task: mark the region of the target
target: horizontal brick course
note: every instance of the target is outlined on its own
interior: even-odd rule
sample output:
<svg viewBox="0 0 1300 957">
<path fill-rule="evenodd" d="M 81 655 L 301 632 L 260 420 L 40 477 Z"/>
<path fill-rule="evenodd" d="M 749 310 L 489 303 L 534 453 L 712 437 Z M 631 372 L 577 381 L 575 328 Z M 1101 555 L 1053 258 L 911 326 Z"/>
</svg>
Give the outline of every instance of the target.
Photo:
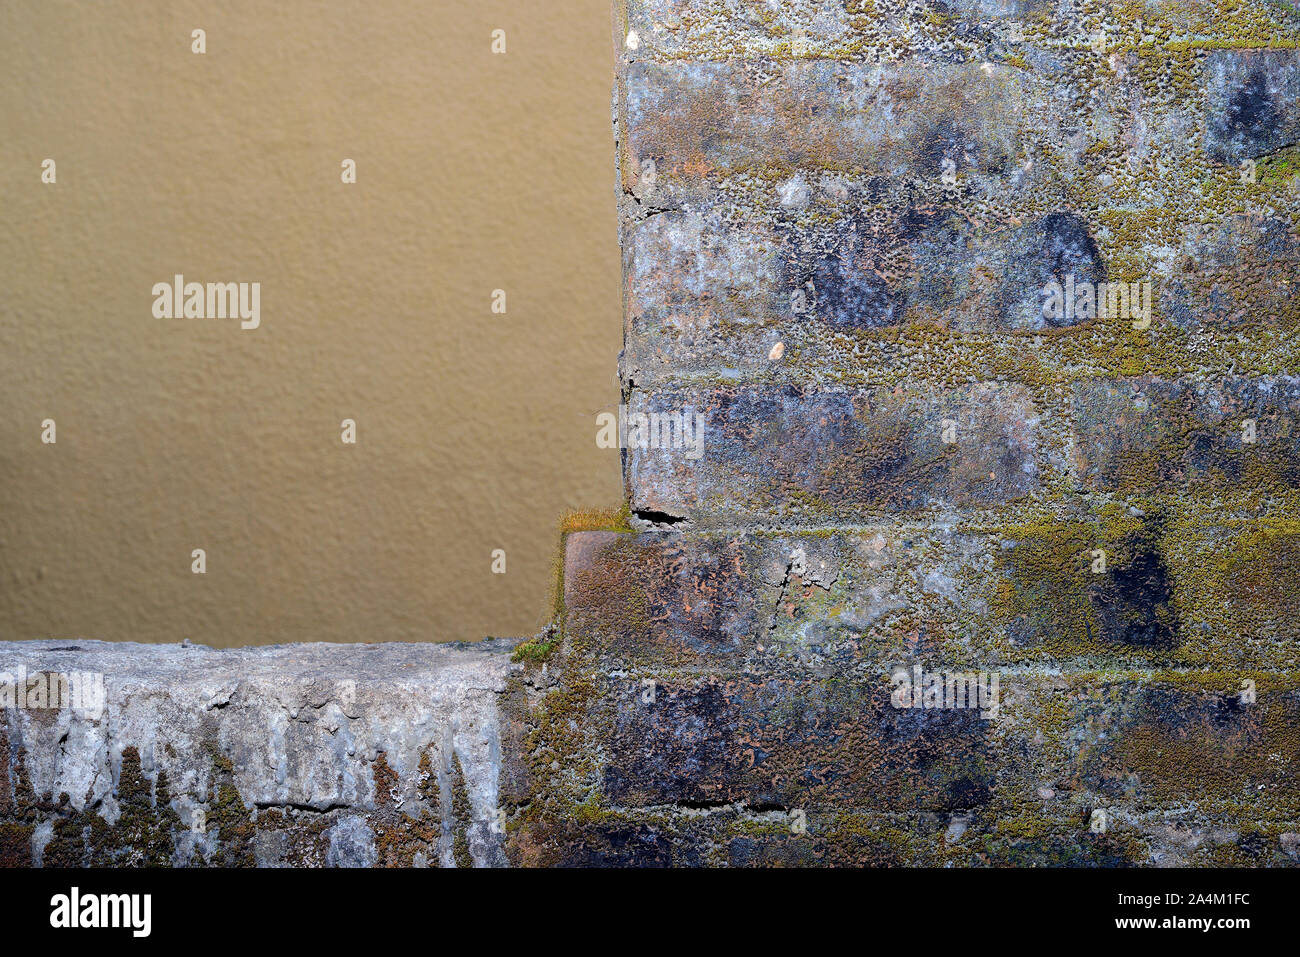
<svg viewBox="0 0 1300 957">
<path fill-rule="evenodd" d="M 914 660 L 936 668 L 1019 667 L 1054 662 L 1184 668 L 1229 667 L 1241 670 L 1300 667 L 1300 613 L 1291 597 L 1300 587 L 1300 531 L 1291 520 L 1260 520 L 1208 526 L 1197 516 L 1140 515 L 1116 506 L 1098 514 L 1011 521 L 993 527 L 896 525 L 810 532 L 581 533 L 569 536 L 565 574 L 566 633 L 610 670 L 646 668 L 690 672 L 803 671 L 832 676 Z"/>
<path fill-rule="evenodd" d="M 1255 510 L 1300 491 L 1300 381 L 1288 375 L 1204 381 L 1144 377 L 1028 387 L 1006 382 L 950 386 L 928 383 L 851 388 L 735 384 L 634 390 L 628 403 L 631 414 L 700 416 L 704 437 L 690 449 L 629 444 L 626 463 L 632 508 L 719 526 L 781 519 L 807 525 L 854 524 L 892 510 L 971 509 L 1039 499 L 1049 492 L 1116 492 L 1160 498 L 1188 493 L 1201 499 L 1233 489 L 1238 502 Z"/>
<path fill-rule="evenodd" d="M 735 516 L 827 519 L 851 516 L 867 508 L 909 509 L 966 504 L 997 504 L 1022 498 L 1037 487 L 1035 410 L 1025 391 L 1012 385 L 982 384 L 942 390 L 887 388 L 848 391 L 737 387 L 633 393 L 630 409 L 644 414 L 678 411 L 704 416 L 703 456 L 694 461 L 679 449 L 628 449 L 627 457 L 632 509 L 710 520 Z"/>
<path fill-rule="evenodd" d="M 1063 5 L 1055 0 L 950 0 L 941 7 L 937 4 L 901 6 L 885 11 L 867 0 L 811 5 L 775 4 L 757 9 L 738 0 L 616 0 L 616 46 L 626 55 L 653 59 L 822 57 L 840 59 L 868 59 L 942 56 L 956 60 L 983 60 L 992 55 L 1021 52 L 1031 46 L 1090 47 L 1105 33 L 1105 50 L 1142 47 L 1157 51 L 1294 44 L 1300 24 L 1292 11 L 1275 0 L 1247 0 L 1229 5 L 1213 0 L 1105 0 L 1082 5 Z M 635 50 L 624 42 L 629 30 L 636 33 Z"/>
</svg>

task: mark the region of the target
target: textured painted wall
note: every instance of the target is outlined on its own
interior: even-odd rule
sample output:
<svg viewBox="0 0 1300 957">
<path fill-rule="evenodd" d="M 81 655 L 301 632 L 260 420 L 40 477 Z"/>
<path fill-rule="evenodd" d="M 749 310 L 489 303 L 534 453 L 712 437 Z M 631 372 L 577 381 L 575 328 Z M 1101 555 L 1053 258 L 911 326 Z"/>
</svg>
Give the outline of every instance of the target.
<svg viewBox="0 0 1300 957">
<path fill-rule="evenodd" d="M 619 501 L 617 454 L 593 446 L 592 414 L 616 403 L 619 299 L 610 132 L 608 6 L 600 0 L 537 4 L 505 2 L 78 3 L 41 0 L 0 5 L 0 580 L 0 638 L 67 637 L 244 644 L 309 640 L 447 640 L 533 633 L 548 613 L 558 518 L 565 509 Z M 152 287 L 179 272 L 192 280 L 261 282 L 261 328 L 242 332 L 231 320 L 154 319 Z M 342 445 L 342 419 L 357 420 L 358 444 Z M 206 549 L 206 575 L 191 574 L 192 549 Z M 491 574 L 492 549 L 506 550 L 506 575 Z M 357 161 L 357 183 L 341 183 L 342 159 Z M 55 419 L 58 443 L 43 446 L 41 422 Z M 206 30 L 206 54 L 191 53 L 192 29 Z M 491 53 L 492 30 L 506 30 L 506 54 Z M 490 311 L 496 288 L 507 290 L 507 314 Z M 43 159 L 55 159 L 57 182 L 41 183 Z"/>
</svg>

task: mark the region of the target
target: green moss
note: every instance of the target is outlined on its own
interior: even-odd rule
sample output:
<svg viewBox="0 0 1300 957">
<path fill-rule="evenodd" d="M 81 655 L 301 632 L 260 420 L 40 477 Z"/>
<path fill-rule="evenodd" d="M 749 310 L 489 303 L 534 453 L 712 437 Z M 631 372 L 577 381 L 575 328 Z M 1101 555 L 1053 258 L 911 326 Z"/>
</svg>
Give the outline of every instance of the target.
<svg viewBox="0 0 1300 957">
<path fill-rule="evenodd" d="M 36 825 L 10 821 L 0 822 L 0 867 L 11 868 L 32 866 L 32 838 Z"/>
<path fill-rule="evenodd" d="M 553 627 L 547 629 L 542 635 L 521 644 L 512 653 L 511 660 L 515 662 L 538 662 L 545 661 L 560 644 L 559 630 Z"/>
<path fill-rule="evenodd" d="M 634 532 L 630 524 L 631 516 L 630 507 L 626 503 L 616 508 L 574 510 L 567 512 L 561 519 L 561 534 L 566 535 L 572 532 L 593 531 Z"/>
<path fill-rule="evenodd" d="M 593 792 L 586 800 L 574 805 L 571 810 L 572 819 L 580 825 L 590 827 L 624 821 L 624 816 L 610 809 L 606 806 L 602 795 Z"/>
<path fill-rule="evenodd" d="M 389 767 L 385 754 L 380 752 L 372 768 L 376 787 L 376 810 L 370 817 L 370 824 L 374 833 L 378 864 L 383 867 L 402 868 L 414 866 L 417 855 L 422 854 L 428 866 L 438 866 L 440 862 L 440 845 L 442 834 L 442 817 L 440 791 L 428 748 L 420 756 L 416 786 L 419 797 L 413 814 L 408 814 L 398 808 L 391 795 L 398 782 L 397 774 Z"/>
<path fill-rule="evenodd" d="M 1257 180 L 1266 184 L 1280 186 L 1287 185 L 1300 171 L 1300 146 L 1291 146 L 1258 160 L 1256 167 Z"/>
<path fill-rule="evenodd" d="M 1191 625 L 1197 653 L 1222 660 L 1294 667 L 1300 663 L 1300 651 L 1289 638 L 1300 624 L 1300 609 L 1293 598 L 1300 578 L 1300 521 L 1289 519 L 1261 519 L 1246 523 L 1226 521 L 1218 516 L 1219 527 L 1207 529 L 1193 519 L 1178 525 L 1178 600 L 1180 617 Z"/>
<path fill-rule="evenodd" d="M 468 835 L 469 827 L 473 823 L 472 808 L 469 799 L 461 764 L 458 755 L 453 754 L 451 764 L 452 824 L 452 840 L 453 858 L 458 868 L 468 868 L 474 866 L 469 846 Z"/>
<path fill-rule="evenodd" d="M 752 838 L 782 838 L 791 834 L 791 826 L 789 820 L 777 819 L 758 819 L 750 817 L 739 817 L 727 823 L 726 836 L 731 837 L 741 836 Z"/>
<path fill-rule="evenodd" d="M 165 771 L 159 771 L 155 787 L 142 772 L 139 754 L 135 747 L 123 749 L 121 767 L 115 789 L 119 813 L 117 821 L 110 827 L 102 824 L 92 827 L 91 836 L 97 852 L 108 855 L 115 863 L 131 866 L 170 866 L 175 846 L 174 835 L 181 827 L 179 816 L 170 806 L 170 795 Z M 75 837 L 69 833 L 69 838 L 80 844 L 82 828 L 91 821 L 77 823 Z"/>
<path fill-rule="evenodd" d="M 251 810 L 246 807 L 234 784 L 232 763 L 213 742 L 208 745 L 212 758 L 213 799 L 205 814 L 205 830 L 210 833 L 215 830 L 217 847 L 214 862 L 221 866 L 238 867 L 254 866 L 253 842 L 256 830 Z"/>
<path fill-rule="evenodd" d="M 1110 753 L 1114 776 L 1129 774 L 1140 783 L 1142 797 L 1160 807 L 1189 799 L 1197 801 L 1199 808 L 1224 813 L 1266 790 L 1274 810 L 1297 810 L 1294 755 L 1300 752 L 1300 730 L 1294 712 L 1260 702 L 1261 717 L 1243 719 L 1243 729 L 1228 731 L 1215 726 L 1211 717 L 1189 719 L 1180 725 L 1151 720 L 1118 734 Z"/>
</svg>

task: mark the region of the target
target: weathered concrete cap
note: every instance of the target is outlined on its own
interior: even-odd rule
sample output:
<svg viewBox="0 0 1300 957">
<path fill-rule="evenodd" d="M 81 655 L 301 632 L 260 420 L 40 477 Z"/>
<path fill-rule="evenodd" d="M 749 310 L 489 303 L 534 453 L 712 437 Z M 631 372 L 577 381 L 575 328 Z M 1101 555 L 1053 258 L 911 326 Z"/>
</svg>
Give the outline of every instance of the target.
<svg viewBox="0 0 1300 957">
<path fill-rule="evenodd" d="M 443 823 L 420 850 L 426 863 L 455 856 L 455 828 L 464 830 L 461 863 L 501 863 L 496 811 L 500 761 L 498 697 L 506 688 L 513 642 L 499 640 L 473 645 L 401 644 L 337 645 L 320 643 L 220 650 L 197 646 L 71 641 L 0 643 L 0 742 L 9 754 L 0 818 L 32 825 L 33 861 L 40 862 L 54 825 L 83 820 L 93 834 L 124 817 L 124 777 L 144 775 L 148 817 L 176 825 L 169 842 L 171 863 L 219 861 L 235 841 L 242 862 L 300 863 L 292 848 L 301 848 L 309 863 L 368 864 L 378 861 L 376 812 L 401 810 L 412 821 L 429 815 Z M 84 863 L 112 862 L 115 858 L 90 845 Z M 458 798 L 465 821 L 452 820 Z"/>
</svg>

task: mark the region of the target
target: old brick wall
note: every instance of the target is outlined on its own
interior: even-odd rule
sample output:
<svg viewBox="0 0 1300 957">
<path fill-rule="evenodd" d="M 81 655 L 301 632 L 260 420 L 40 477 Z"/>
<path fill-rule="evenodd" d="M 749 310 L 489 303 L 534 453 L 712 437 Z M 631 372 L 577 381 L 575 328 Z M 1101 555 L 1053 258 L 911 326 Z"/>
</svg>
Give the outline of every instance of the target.
<svg viewBox="0 0 1300 957">
<path fill-rule="evenodd" d="M 1300 444 L 1294 285 L 1300 281 L 1300 10 L 1285 2 L 1010 0 L 771 2 L 739 0 L 626 0 L 616 5 L 618 170 L 625 291 L 624 397 L 631 413 L 699 412 L 707 423 L 702 457 L 655 447 L 624 452 L 631 523 L 567 535 L 559 636 L 528 651 L 528 715 L 517 727 L 509 853 L 519 863 L 757 864 L 776 863 L 1164 865 L 1295 863 L 1300 841 L 1300 676 L 1297 672 Z M 893 675 L 971 673 L 999 678 L 996 714 L 965 707 L 896 707 Z M 1044 314 L 1048 283 L 1148 285 L 1151 309 L 1104 316 Z"/>
</svg>

